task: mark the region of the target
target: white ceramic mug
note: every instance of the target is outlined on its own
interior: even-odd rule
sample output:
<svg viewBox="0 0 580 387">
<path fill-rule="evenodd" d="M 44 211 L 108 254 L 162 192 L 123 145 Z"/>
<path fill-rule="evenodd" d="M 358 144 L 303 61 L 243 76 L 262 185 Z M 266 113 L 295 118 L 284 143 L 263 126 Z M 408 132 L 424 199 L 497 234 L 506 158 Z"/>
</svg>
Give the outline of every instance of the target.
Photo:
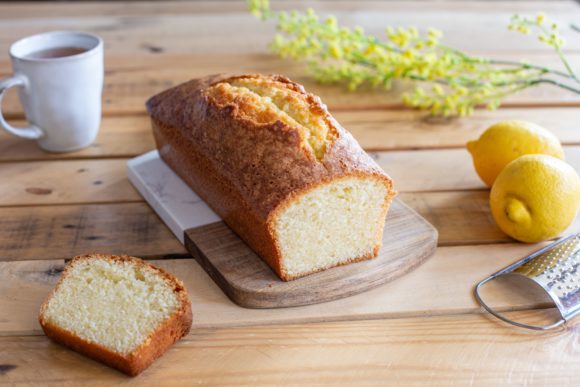
<svg viewBox="0 0 580 387">
<path fill-rule="evenodd" d="M 88 146 L 94 141 L 99 129 L 101 117 L 101 103 L 103 83 L 103 41 L 97 36 L 89 33 L 64 31 L 43 33 L 22 39 L 11 45 L 10 52 L 14 75 L 0 81 L 0 107 L 3 94 L 9 87 L 20 87 L 20 99 L 30 126 L 23 128 L 16 128 L 7 123 L 0 110 L 0 126 L 13 135 L 29 139 L 36 139 L 40 147 L 50 152 L 63 152 L 75 150 Z M 42 57 L 39 53 L 68 48 L 75 48 L 79 53 L 66 56 Z"/>
</svg>

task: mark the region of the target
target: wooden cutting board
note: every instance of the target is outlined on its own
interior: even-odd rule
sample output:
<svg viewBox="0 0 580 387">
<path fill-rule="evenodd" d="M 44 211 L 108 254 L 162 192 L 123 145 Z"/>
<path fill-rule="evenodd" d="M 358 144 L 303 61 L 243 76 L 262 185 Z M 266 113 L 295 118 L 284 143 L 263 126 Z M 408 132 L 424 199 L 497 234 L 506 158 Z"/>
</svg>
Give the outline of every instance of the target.
<svg viewBox="0 0 580 387">
<path fill-rule="evenodd" d="M 132 182 L 192 254 L 200 265 L 229 298 L 238 305 L 248 308 L 277 308 L 301 306 L 331 301 L 354 295 L 377 287 L 395 279 L 417 267 L 435 252 L 437 241 L 437 231 L 429 223 L 399 200 L 395 199 L 388 214 L 383 237 L 383 246 L 377 258 L 331 269 L 288 282 L 281 281 L 267 265 L 200 200 L 160 159 L 155 150 L 129 162 L 129 176 Z"/>
<path fill-rule="evenodd" d="M 249 308 L 276 308 L 314 304 L 342 298 L 368 290 L 393 280 L 417 267 L 435 252 L 437 240 L 437 232 L 430 224 L 399 200 L 395 198 L 388 215 L 383 236 L 383 245 L 378 256 L 370 260 L 334 268 L 287 282 L 281 281 L 271 269 L 228 227 L 222 222 L 185 230 L 185 246 L 214 281 L 232 301 L 241 306 Z"/>
</svg>

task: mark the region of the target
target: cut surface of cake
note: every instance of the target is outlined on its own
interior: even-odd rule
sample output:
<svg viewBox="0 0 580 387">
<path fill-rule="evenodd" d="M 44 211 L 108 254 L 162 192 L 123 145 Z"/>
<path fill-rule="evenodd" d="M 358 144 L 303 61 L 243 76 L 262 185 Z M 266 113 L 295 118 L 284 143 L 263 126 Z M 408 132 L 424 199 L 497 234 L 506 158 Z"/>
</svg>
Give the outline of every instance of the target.
<svg viewBox="0 0 580 387">
<path fill-rule="evenodd" d="M 172 275 L 135 257 L 94 254 L 76 257 L 67 265 L 56 288 L 41 308 L 39 321 L 47 336 L 62 344 L 131 375 L 136 375 L 160 356 L 176 341 L 189 331 L 192 319 L 190 302 L 183 284 Z"/>
<path fill-rule="evenodd" d="M 301 194 L 286 207 L 282 209 L 273 222 L 273 231 L 280 250 L 282 271 L 291 277 L 299 277 L 313 272 L 355 261 L 371 258 L 378 254 L 386 213 L 385 198 L 389 193 L 385 185 L 372 179 L 346 178 L 323 184 L 310 191 Z"/>
<path fill-rule="evenodd" d="M 303 87 L 282 76 L 253 74 L 238 76 L 212 76 L 188 82 L 154 96 L 147 103 L 160 156 L 283 280 L 291 280 L 332 267 L 375 257 L 380 249 L 385 218 L 395 193 L 392 181 L 347 131 L 338 124 L 318 97 L 306 92 Z"/>
</svg>

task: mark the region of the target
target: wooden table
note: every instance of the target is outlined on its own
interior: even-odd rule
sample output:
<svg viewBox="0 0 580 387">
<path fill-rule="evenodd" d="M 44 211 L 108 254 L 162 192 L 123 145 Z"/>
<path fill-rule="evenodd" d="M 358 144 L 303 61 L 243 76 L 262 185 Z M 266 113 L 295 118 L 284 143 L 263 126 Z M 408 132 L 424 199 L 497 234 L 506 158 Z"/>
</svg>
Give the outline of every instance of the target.
<svg viewBox="0 0 580 387">
<path fill-rule="evenodd" d="M 0 134 L 0 383 L 103 384 L 115 383 L 182 384 L 324 384 L 345 383 L 469 385 L 523 384 L 579 385 L 580 325 L 573 323 L 563 330 L 544 334 L 513 329 L 488 318 L 477 306 L 471 294 L 473 283 L 540 246 L 514 243 L 495 226 L 488 209 L 488 192 L 476 175 L 463 145 L 493 122 L 509 118 L 527 119 L 551 129 L 564 143 L 569 162 L 580 171 L 580 98 L 553 88 L 537 88 L 513 97 L 497 112 L 478 111 L 469 119 L 435 119 L 400 106 L 400 92 L 407 86 L 399 84 L 392 92 L 372 91 L 348 93 L 339 87 L 318 85 L 305 75 L 302 65 L 274 57 L 265 48 L 273 33 L 273 23 L 261 23 L 249 16 L 241 2 L 224 1 L 130 3 L 0 3 L 0 77 L 11 73 L 7 52 L 10 43 L 21 37 L 46 30 L 77 29 L 99 33 L 106 41 L 106 76 L 103 124 L 97 141 L 85 150 L 67 154 L 44 154 L 35 144 Z M 397 300 L 383 320 L 193 330 L 185 339 L 138 378 L 132 379 L 46 340 L 35 321 L 39 304 L 59 275 L 64 259 L 89 251 L 133 254 L 170 267 L 192 259 L 128 182 L 125 171 L 126 160 L 155 147 L 143 104 L 147 97 L 174 84 L 211 72 L 247 72 L 284 73 L 321 96 L 341 123 L 348 128 L 394 178 L 403 199 L 436 226 L 441 237 L 435 256 L 426 264 L 403 279 L 389 285 Z M 358 24 L 379 35 L 386 24 L 428 26 L 444 30 L 446 43 L 478 54 L 556 64 L 555 55 L 531 38 L 507 32 L 505 26 L 512 12 L 531 14 L 543 9 L 564 25 L 580 14 L 580 6 L 572 1 L 514 2 L 438 1 L 331 2 L 321 1 L 309 4 L 323 14 L 334 13 L 344 24 Z M 15 123 L 24 119 L 14 94 L 4 100 L 4 111 Z M 569 54 L 577 67 L 580 62 L 580 35 L 567 32 Z M 521 315 L 541 306 L 532 302 L 512 314 Z M 578 220 L 570 231 L 580 230 Z"/>
</svg>

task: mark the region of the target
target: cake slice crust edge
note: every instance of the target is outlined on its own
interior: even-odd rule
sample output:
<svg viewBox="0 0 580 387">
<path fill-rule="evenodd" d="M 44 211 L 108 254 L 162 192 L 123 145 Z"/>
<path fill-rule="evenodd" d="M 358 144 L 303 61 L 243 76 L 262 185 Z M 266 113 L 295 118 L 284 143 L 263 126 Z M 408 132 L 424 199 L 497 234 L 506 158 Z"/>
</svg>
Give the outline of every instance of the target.
<svg viewBox="0 0 580 387">
<path fill-rule="evenodd" d="M 75 257 L 67 264 L 57 284 L 41 306 L 38 320 L 46 336 L 52 340 L 92 359 L 96 360 L 131 376 L 136 376 L 152 364 L 156 359 L 160 357 L 176 342 L 190 331 L 192 320 L 192 313 L 191 304 L 186 290 L 182 282 L 169 273 L 136 257 L 99 254 L 88 254 Z M 96 343 L 87 340 L 70 331 L 53 324 L 46 319 L 44 314 L 49 302 L 54 296 L 65 279 L 74 263 L 84 259 L 102 259 L 116 261 L 131 261 L 134 265 L 146 266 L 156 272 L 173 285 L 181 305 L 170 317 L 166 319 L 153 331 L 147 337 L 143 343 L 126 355 L 121 354 Z"/>
</svg>

